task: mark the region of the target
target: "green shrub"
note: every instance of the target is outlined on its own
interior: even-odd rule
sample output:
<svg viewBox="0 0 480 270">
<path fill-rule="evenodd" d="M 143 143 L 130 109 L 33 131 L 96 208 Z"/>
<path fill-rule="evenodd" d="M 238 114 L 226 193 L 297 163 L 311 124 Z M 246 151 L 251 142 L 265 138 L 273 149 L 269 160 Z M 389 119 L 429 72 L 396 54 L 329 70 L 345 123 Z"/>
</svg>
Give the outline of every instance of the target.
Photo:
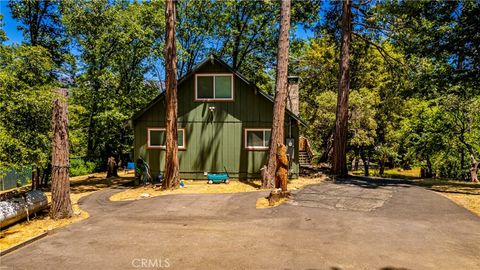
<svg viewBox="0 0 480 270">
<path fill-rule="evenodd" d="M 77 176 L 89 174 L 95 171 L 95 163 L 93 162 L 85 161 L 81 159 L 71 159 L 70 162 L 69 175 L 72 176 Z"/>
</svg>

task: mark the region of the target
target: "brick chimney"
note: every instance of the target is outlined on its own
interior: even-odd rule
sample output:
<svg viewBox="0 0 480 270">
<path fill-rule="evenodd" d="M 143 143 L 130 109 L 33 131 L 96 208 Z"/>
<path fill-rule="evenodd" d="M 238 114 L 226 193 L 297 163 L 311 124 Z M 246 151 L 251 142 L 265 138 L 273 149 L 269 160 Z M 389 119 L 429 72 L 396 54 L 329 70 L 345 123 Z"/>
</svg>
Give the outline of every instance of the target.
<svg viewBox="0 0 480 270">
<path fill-rule="evenodd" d="M 298 116 L 299 114 L 299 84 L 300 78 L 297 76 L 289 76 L 288 79 L 288 91 L 286 108 Z"/>
</svg>

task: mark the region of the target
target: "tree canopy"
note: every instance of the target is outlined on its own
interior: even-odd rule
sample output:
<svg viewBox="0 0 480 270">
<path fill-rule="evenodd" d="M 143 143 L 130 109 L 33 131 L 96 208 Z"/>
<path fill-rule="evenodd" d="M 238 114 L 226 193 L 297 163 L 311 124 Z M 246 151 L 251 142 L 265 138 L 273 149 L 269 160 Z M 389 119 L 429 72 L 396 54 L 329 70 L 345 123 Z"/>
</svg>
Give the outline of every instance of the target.
<svg viewBox="0 0 480 270">
<path fill-rule="evenodd" d="M 133 136 L 129 121 L 134 113 L 141 109 L 164 89 L 164 49 L 165 26 L 164 1 L 72 1 L 43 1 L 21 0 L 8 2 L 9 10 L 24 38 L 21 45 L 7 45 L 2 14 L 0 21 L 0 165 L 7 167 L 30 165 L 47 166 L 50 154 L 52 89 L 59 86 L 68 88 L 71 156 L 97 161 L 99 168 L 104 165 L 107 155 L 131 153 Z M 476 1 L 352 1 L 353 22 L 350 70 L 351 74 L 347 142 L 348 163 L 363 160 L 382 167 L 422 167 L 427 175 L 463 179 L 468 177 L 471 158 L 480 159 L 480 55 L 480 16 L 480 4 Z M 177 33 L 178 77 L 185 75 L 208 54 L 214 53 L 258 85 L 264 91 L 273 94 L 275 75 L 280 9 L 280 1 L 193 1 L 177 1 Z M 317 162 L 331 162 L 339 75 L 341 2 L 292 1 L 288 75 L 300 76 L 301 117 L 307 121 L 308 127 L 302 130 L 314 147 Z"/>
</svg>

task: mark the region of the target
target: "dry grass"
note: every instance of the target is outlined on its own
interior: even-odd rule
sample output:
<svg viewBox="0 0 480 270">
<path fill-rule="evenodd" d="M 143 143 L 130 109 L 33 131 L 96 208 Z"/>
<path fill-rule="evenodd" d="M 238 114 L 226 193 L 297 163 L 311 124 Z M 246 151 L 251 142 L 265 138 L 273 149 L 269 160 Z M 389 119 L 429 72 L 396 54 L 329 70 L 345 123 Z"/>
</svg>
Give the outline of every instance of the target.
<svg viewBox="0 0 480 270">
<path fill-rule="evenodd" d="M 410 170 L 404 170 L 400 168 L 395 168 L 393 169 L 385 169 L 384 173 L 381 177 L 390 178 L 411 179 L 419 179 L 420 177 L 420 168 L 414 168 Z M 370 174 L 371 176 L 380 177 L 378 169 L 375 169 L 371 168 L 370 170 Z M 361 170 L 349 172 L 353 175 L 364 175 L 364 171 L 362 170 Z"/>
<path fill-rule="evenodd" d="M 205 181 L 183 180 L 186 186 L 173 190 L 163 190 L 149 186 L 145 187 L 138 187 L 129 189 L 113 195 L 109 200 L 116 201 L 135 200 L 139 199 L 159 196 L 173 194 L 182 194 L 205 193 L 227 193 L 248 192 L 259 191 L 261 186 L 261 180 L 247 181 L 232 180 L 229 184 L 219 183 L 221 184 L 209 184 Z M 318 183 L 324 180 L 324 176 L 317 178 L 299 178 L 290 181 L 288 185 L 289 190 L 294 190 L 302 188 L 307 185 Z"/>
<path fill-rule="evenodd" d="M 122 173 L 119 178 L 109 180 L 105 179 L 105 173 L 98 173 L 85 176 L 71 177 L 71 198 L 74 214 L 72 218 L 59 220 L 51 220 L 47 211 L 40 212 L 36 217 L 32 217 L 29 222 L 27 221 L 19 222 L 0 231 L 0 250 L 4 250 L 8 248 L 21 243 L 44 232 L 65 226 L 84 219 L 88 218 L 88 213 L 82 210 L 77 204 L 79 199 L 92 193 L 98 190 L 104 189 L 114 185 L 116 185 L 131 181 L 131 177 Z M 51 201 L 51 192 L 45 192 L 49 202 Z"/>
<path fill-rule="evenodd" d="M 106 179 L 106 173 L 104 172 L 102 173 L 97 173 L 83 176 L 71 177 L 70 180 L 71 193 L 75 194 L 79 193 L 83 193 L 100 190 L 114 186 L 117 186 L 132 181 L 134 178 L 133 172 L 132 174 L 124 174 L 123 172 L 119 172 L 119 178 L 114 178 Z"/>
<path fill-rule="evenodd" d="M 395 168 L 393 169 L 386 169 L 384 172 L 385 177 L 400 178 L 407 178 L 411 179 L 420 178 L 421 173 L 421 169 L 419 168 L 414 168 L 410 170 L 404 170 L 399 168 Z"/>
</svg>

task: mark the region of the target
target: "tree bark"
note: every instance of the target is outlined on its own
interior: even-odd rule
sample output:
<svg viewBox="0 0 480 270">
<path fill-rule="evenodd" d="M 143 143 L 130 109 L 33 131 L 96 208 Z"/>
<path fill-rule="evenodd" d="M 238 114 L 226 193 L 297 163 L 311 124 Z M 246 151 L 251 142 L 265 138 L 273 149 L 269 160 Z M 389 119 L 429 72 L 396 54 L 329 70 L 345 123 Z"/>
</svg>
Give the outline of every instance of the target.
<svg viewBox="0 0 480 270">
<path fill-rule="evenodd" d="M 479 182 L 478 177 L 477 170 L 478 172 L 478 167 L 480 162 L 476 160 L 473 154 L 470 155 L 472 161 L 470 170 L 471 180 L 473 182 Z"/>
<path fill-rule="evenodd" d="M 382 176 L 383 176 L 385 168 L 385 158 L 382 156 L 379 161 L 379 175 Z"/>
<path fill-rule="evenodd" d="M 178 106 L 177 101 L 177 81 L 176 77 L 177 71 L 176 41 L 175 42 L 176 28 L 176 8 L 175 10 L 176 0 L 167 0 L 165 12 L 166 24 L 165 49 L 166 95 L 166 149 L 165 172 L 165 177 L 161 187 L 164 189 L 178 188 L 180 182 L 179 175 L 178 147 L 177 134 L 177 110 Z"/>
<path fill-rule="evenodd" d="M 459 139 L 465 145 L 467 149 L 470 154 L 471 161 L 470 173 L 471 181 L 474 182 L 479 182 L 478 177 L 478 173 L 477 175 L 478 168 L 480 161 L 477 161 L 475 158 L 475 153 L 473 148 L 470 143 L 469 143 L 466 141 L 464 136 L 463 133 L 462 134 Z"/>
<path fill-rule="evenodd" d="M 367 155 L 366 155 L 364 151 L 362 151 L 361 154 L 361 158 L 363 162 L 364 168 L 364 174 L 365 176 L 369 176 L 369 159 Z"/>
<path fill-rule="evenodd" d="M 34 168 L 32 168 L 32 183 L 31 190 L 35 190 L 39 188 L 40 186 L 40 169 L 38 166 Z"/>
<path fill-rule="evenodd" d="M 432 164 L 430 159 L 431 158 L 427 156 L 426 163 L 427 161 L 427 165 L 426 176 L 428 178 L 432 178 L 433 176 L 433 169 Z"/>
<path fill-rule="evenodd" d="M 70 195 L 69 170 L 68 127 L 68 118 L 67 95 L 66 89 L 58 89 L 58 96 L 54 102 L 52 122 L 53 130 L 52 153 L 52 182 L 51 193 L 52 199 L 50 211 L 50 218 L 57 219 L 68 218 L 72 216 L 73 212 L 71 204 Z"/>
<path fill-rule="evenodd" d="M 114 157 L 112 156 L 110 156 L 107 161 L 107 178 L 114 177 L 118 177 L 117 170 L 118 172 L 118 168 L 117 163 Z"/>
<path fill-rule="evenodd" d="M 364 175 L 366 176 L 370 176 L 369 171 L 369 159 L 367 158 L 364 162 L 364 172 L 365 170 Z"/>
<path fill-rule="evenodd" d="M 262 180 L 262 188 L 271 188 L 275 187 L 275 174 L 277 170 L 277 164 L 276 160 L 277 152 L 277 145 L 284 143 L 284 123 L 287 92 L 288 70 L 289 33 L 290 27 L 290 14 L 291 0 L 282 0 L 281 5 L 280 28 L 277 56 L 276 85 L 275 99 L 274 103 L 272 128 L 268 161 L 266 171 Z"/>
<path fill-rule="evenodd" d="M 346 157 L 347 140 L 348 124 L 348 100 L 350 85 L 350 59 L 349 55 L 351 40 L 352 25 L 351 0 L 344 0 L 342 10 L 342 38 L 341 47 L 340 70 L 337 104 L 336 121 L 334 140 L 334 146 L 332 163 L 332 174 L 339 176 L 344 176 L 348 175 Z"/>
</svg>

